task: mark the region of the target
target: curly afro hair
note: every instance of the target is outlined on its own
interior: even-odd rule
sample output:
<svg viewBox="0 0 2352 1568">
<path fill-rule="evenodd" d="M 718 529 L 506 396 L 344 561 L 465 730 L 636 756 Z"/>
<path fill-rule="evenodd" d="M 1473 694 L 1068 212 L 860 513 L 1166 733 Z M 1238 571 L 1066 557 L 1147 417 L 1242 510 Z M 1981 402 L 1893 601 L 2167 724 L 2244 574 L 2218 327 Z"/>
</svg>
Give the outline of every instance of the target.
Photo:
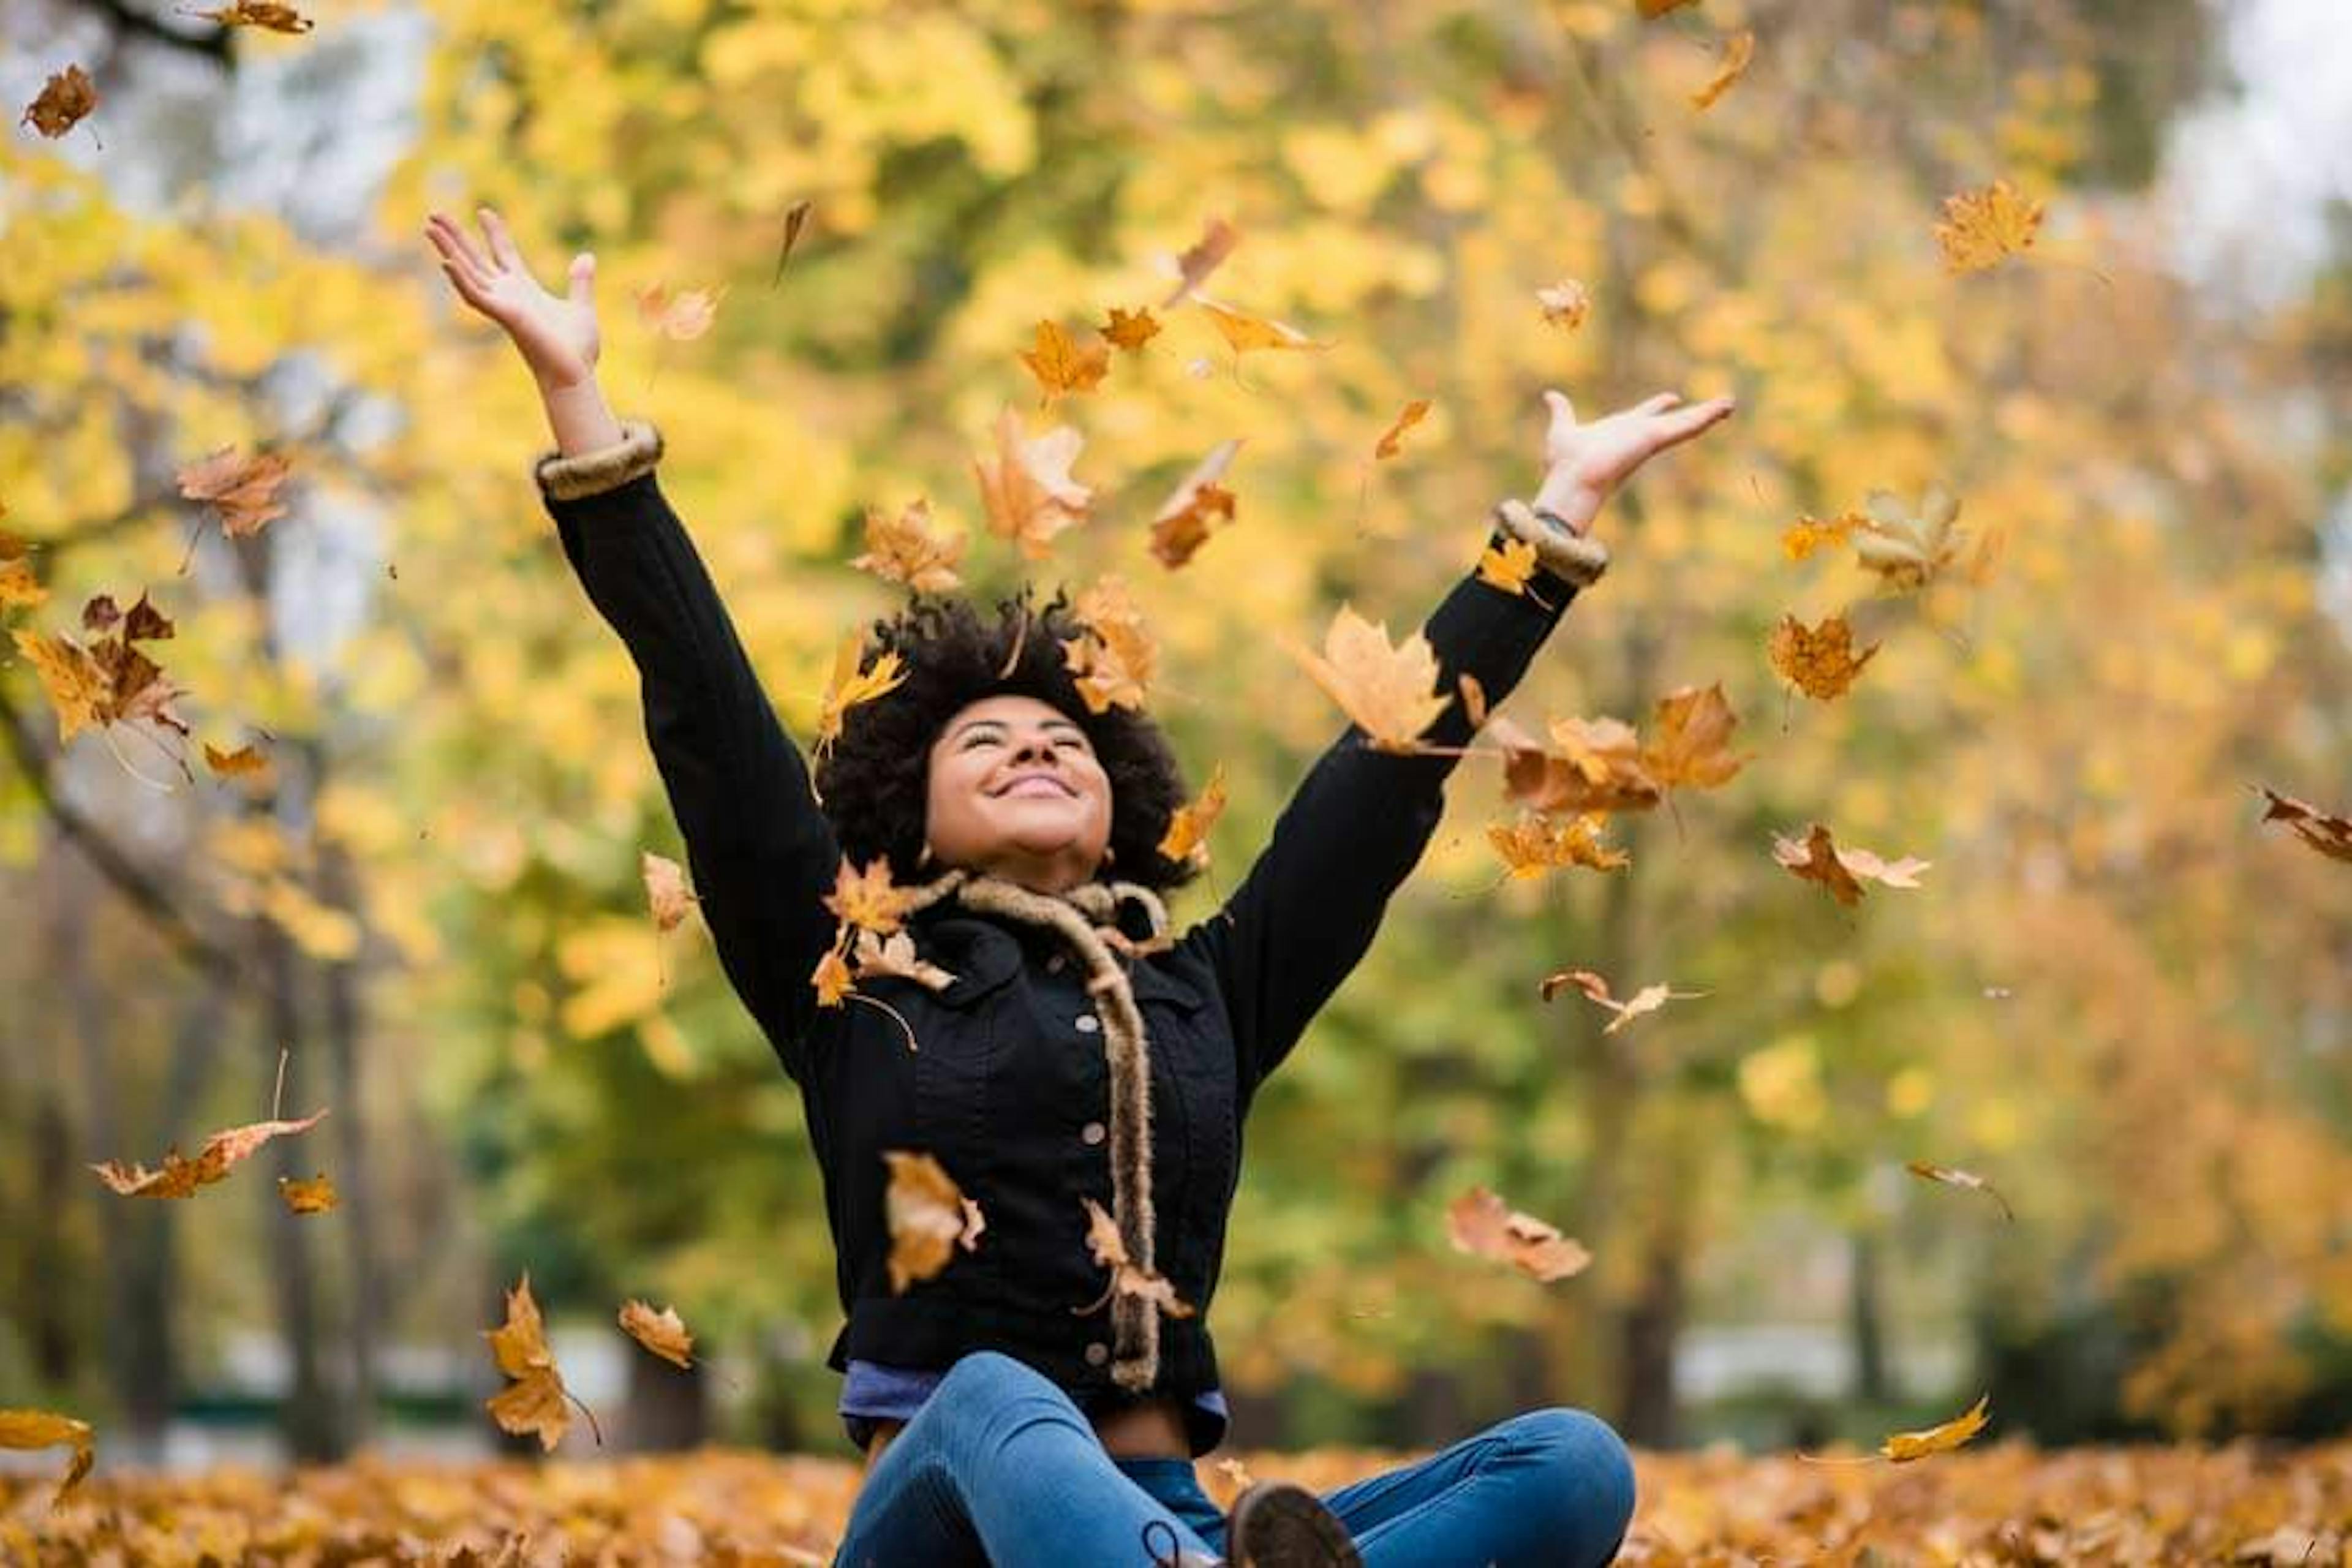
<svg viewBox="0 0 2352 1568">
<path fill-rule="evenodd" d="M 919 597 L 895 616 L 875 622 L 866 644 L 866 661 L 895 651 L 906 673 L 902 685 L 846 712 L 837 741 L 815 769 L 815 784 L 844 855 L 857 865 L 887 856 L 894 879 L 904 885 L 936 872 L 919 864 L 925 840 L 929 749 L 950 717 L 973 701 L 994 695 L 1026 695 L 1065 713 L 1087 736 L 1108 778 L 1113 804 L 1108 846 L 1119 877 L 1163 893 L 1192 879 L 1198 868 L 1163 856 L 1158 847 L 1187 792 L 1178 765 L 1159 725 L 1134 709 L 1090 711 L 1066 662 L 1062 644 L 1084 629 L 1062 591 L 1040 611 L 1027 588 L 998 605 L 992 622 L 962 597 Z"/>
</svg>

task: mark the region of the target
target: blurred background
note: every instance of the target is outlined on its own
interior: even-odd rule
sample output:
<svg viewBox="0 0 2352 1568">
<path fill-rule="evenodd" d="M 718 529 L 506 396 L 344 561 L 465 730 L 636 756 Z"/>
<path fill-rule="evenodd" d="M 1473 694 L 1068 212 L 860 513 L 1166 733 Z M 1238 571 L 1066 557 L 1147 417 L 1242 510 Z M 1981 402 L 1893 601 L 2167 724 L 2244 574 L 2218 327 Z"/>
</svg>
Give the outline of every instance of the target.
<svg viewBox="0 0 2352 1568">
<path fill-rule="evenodd" d="M 1016 357 L 1034 328 L 1160 302 L 1171 258 L 1223 217 L 1243 236 L 1210 292 L 1333 345 L 1232 358 L 1196 309 L 1051 417 L 1078 426 L 1097 514 L 1037 569 L 1046 582 L 1124 574 L 1167 647 L 1156 705 L 1197 784 L 1221 763 L 1234 796 L 1182 918 L 1213 910 L 1338 718 L 1286 653 L 1347 603 L 1406 631 L 1475 556 L 1489 504 L 1535 485 L 1547 385 L 1591 416 L 1665 388 L 1741 400 L 1729 426 L 1655 464 L 1603 514 L 1612 577 L 1575 608 L 1507 711 L 1646 720 L 1665 690 L 1722 681 L 1755 759 L 1729 786 L 1611 827 L 1633 868 L 1497 885 L 1496 763 L 1464 763 L 1446 825 L 1369 958 L 1256 1106 L 1215 1321 L 1243 1446 L 1434 1445 L 1538 1402 L 1589 1405 L 1642 1444 L 1811 1445 L 1944 1418 L 1989 1390 L 1997 1429 L 2053 1442 L 2340 1431 L 2352 1401 L 2352 872 L 2262 823 L 2261 784 L 2339 811 L 2351 802 L 2352 63 L 2336 0 L 1707 0 L 1645 19 L 1632 0 L 317 1 L 300 35 L 228 26 L 152 0 L 0 0 L 0 99 L 19 108 L 79 63 L 100 101 L 61 138 L 17 124 L 0 153 L 0 500 L 47 599 L 0 610 L 11 629 L 77 636 L 86 599 L 149 594 L 178 634 L 153 645 L 192 735 L 117 724 L 68 742 L 25 657 L 0 679 L 0 1400 L 92 1419 L 108 1465 L 494 1449 L 487 1329 L 526 1268 L 567 1377 L 624 1448 L 732 1440 L 839 1455 L 830 1243 L 797 1095 L 724 984 L 698 923 L 655 931 L 639 853 L 683 856 L 644 742 L 631 665 L 571 578 L 528 472 L 550 439 L 520 362 L 447 291 L 420 232 L 426 211 L 499 207 L 545 282 L 593 249 L 612 403 L 662 426 L 665 475 L 788 722 L 810 735 L 833 645 L 898 594 L 850 567 L 865 511 L 914 500 L 975 533 L 967 581 L 1003 592 L 1025 564 L 984 530 L 969 468 L 1000 408 L 1037 395 Z M 1943 483 L 2001 556 L 1988 581 L 1891 600 L 1833 552 L 1790 561 L 1783 529 Z M 184 1203 L 117 1198 L 86 1167 L 187 1150 L 279 1104 L 332 1113 Z M 1593 1267 L 1549 1287 L 1452 1251 L 1444 1205 L 1475 1183 L 1584 1241 Z M 1771 864 L 1770 839 L 1819 818 L 1846 843 L 1934 861 L 1922 887 L 1842 909 Z M 1764 658 L 1774 622 L 1847 608 L 1881 653 L 1847 699 L 1792 699 Z M 227 445 L 288 454 L 287 514 L 235 540 L 176 491 L 176 470 Z M 1946 198 L 2002 178 L 2047 208 L 2032 247 L 1989 270 L 1950 271 L 1934 237 Z M 1147 554 L 1147 522 L 1175 480 L 1230 437 L 1239 516 L 1179 573 Z M 1603 1036 L 1601 1010 L 1536 988 L 1560 967 L 1709 992 Z M 710 1363 L 684 1373 L 629 1347 L 612 1318 L 629 1296 L 677 1307 Z M 636 293 L 723 289 L 708 334 L 674 342 L 646 326 Z M 274 1181 L 327 1172 L 338 1211 L 292 1217 Z M 1546 322 L 1535 291 L 1572 279 L 1591 302 L 1576 328 Z M 1754 62 L 1711 108 L 1692 101 L 1747 29 Z M 1980 1174 L 2012 1207 L 1908 1174 L 1916 1160 Z M 262 747 L 264 774 L 221 779 L 198 744 Z M 1434 409 L 1378 463 L 1372 444 L 1410 398 Z"/>
</svg>

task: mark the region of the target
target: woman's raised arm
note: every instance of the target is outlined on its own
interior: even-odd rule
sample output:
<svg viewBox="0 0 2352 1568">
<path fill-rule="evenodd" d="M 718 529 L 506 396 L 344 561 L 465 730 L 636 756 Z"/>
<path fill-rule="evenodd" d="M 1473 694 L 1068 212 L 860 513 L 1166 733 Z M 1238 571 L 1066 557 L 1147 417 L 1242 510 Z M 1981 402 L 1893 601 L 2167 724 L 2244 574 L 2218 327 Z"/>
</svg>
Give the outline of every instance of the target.
<svg viewBox="0 0 2352 1568">
<path fill-rule="evenodd" d="M 436 213 L 426 229 L 459 296 L 507 331 L 539 384 L 557 447 L 539 458 L 533 470 L 566 555 L 593 603 L 622 639 L 640 672 L 646 733 L 688 850 L 694 884 L 729 977 L 796 1081 L 814 998 L 808 978 L 835 933 L 823 902 L 840 857 L 803 761 L 778 720 L 705 567 L 656 478 L 662 438 L 649 423 L 615 419 L 593 379 L 598 337 L 592 299 L 593 256 L 573 259 L 569 295 L 558 298 L 538 286 L 495 213 L 483 209 L 486 253 Z"/>
<path fill-rule="evenodd" d="M 1391 894 L 1417 863 L 1443 813 L 1443 784 L 1458 760 L 1446 755 L 1397 754 L 1372 749 L 1352 724 L 1318 761 L 1277 818 L 1266 847 L 1224 907 L 1185 934 L 1210 957 L 1234 1021 L 1243 1090 L 1248 1094 L 1286 1058 L 1309 1021 L 1367 950 Z M 1452 590 L 1422 628 L 1441 668 L 1438 691 L 1454 695 L 1467 674 L 1494 705 L 1509 695 L 1574 595 L 1605 568 L 1607 552 L 1590 537 L 1591 523 L 1610 494 L 1651 455 L 1699 434 L 1732 411 L 1727 398 L 1679 408 L 1676 395 L 1665 394 L 1589 425 L 1580 424 L 1565 396 L 1550 391 L 1545 478 L 1532 502 L 1498 516 L 1497 544 L 1515 535 L 1535 545 L 1539 564 L 1528 594 L 1512 594 L 1468 574 Z M 1466 744 L 1474 728 L 1458 699 L 1433 723 L 1424 738 L 1436 749 Z"/>
</svg>

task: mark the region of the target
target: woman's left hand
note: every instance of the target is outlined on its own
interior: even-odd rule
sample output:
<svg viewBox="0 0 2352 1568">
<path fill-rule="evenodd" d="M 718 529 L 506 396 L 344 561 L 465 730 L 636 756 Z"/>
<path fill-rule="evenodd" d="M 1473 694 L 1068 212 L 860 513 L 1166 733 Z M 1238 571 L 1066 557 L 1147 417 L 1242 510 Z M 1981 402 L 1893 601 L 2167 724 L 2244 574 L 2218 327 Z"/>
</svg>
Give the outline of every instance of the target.
<svg viewBox="0 0 2352 1568">
<path fill-rule="evenodd" d="M 1558 514 L 1579 537 L 1589 533 L 1593 520 L 1611 494 L 1654 454 L 1695 437 L 1729 415 L 1736 404 L 1727 396 L 1682 407 L 1678 393 L 1660 393 L 1633 406 L 1589 423 L 1580 423 L 1567 396 L 1555 389 L 1542 395 L 1552 414 L 1545 443 L 1546 476 L 1531 506 Z"/>
</svg>

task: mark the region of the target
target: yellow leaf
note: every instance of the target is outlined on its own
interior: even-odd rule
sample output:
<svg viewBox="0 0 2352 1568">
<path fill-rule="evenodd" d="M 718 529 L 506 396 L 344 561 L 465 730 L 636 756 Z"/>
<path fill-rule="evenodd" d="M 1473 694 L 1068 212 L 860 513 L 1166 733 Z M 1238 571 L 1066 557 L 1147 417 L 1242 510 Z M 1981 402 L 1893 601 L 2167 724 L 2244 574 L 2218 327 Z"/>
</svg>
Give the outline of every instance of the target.
<svg viewBox="0 0 2352 1568">
<path fill-rule="evenodd" d="M 1105 325 L 1099 330 L 1106 340 L 1116 347 L 1131 352 L 1140 351 L 1149 341 L 1161 331 L 1162 328 L 1148 309 L 1140 309 L 1132 313 L 1113 306 Z"/>
<path fill-rule="evenodd" d="M 961 586 L 958 571 L 968 542 L 962 532 L 948 535 L 934 531 L 927 498 L 916 498 L 895 519 L 869 507 L 864 520 L 866 552 L 852 559 L 850 565 L 902 584 L 919 594 L 946 594 Z"/>
<path fill-rule="evenodd" d="M 214 21 L 225 26 L 248 26 L 294 35 L 309 32 L 314 26 L 313 21 L 299 15 L 293 7 L 268 0 L 233 0 L 232 4 L 218 9 L 189 13 L 200 18 Z"/>
<path fill-rule="evenodd" d="M 995 426 L 996 460 L 992 464 L 975 458 L 971 463 L 989 524 L 992 531 L 1015 542 L 1025 557 L 1034 560 L 1047 556 L 1054 536 L 1087 519 L 1093 491 L 1072 479 L 1068 471 L 1085 440 L 1076 429 L 1061 426 L 1033 440 L 1025 436 L 1020 414 L 1007 406 Z"/>
<path fill-rule="evenodd" d="M 1182 479 L 1161 506 L 1151 525 L 1150 549 L 1155 558 L 1172 570 L 1186 564 L 1208 537 L 1218 518 L 1229 524 L 1234 520 L 1235 501 L 1232 493 L 1216 483 L 1227 470 L 1242 442 L 1240 438 L 1229 438 L 1217 444 Z"/>
<path fill-rule="evenodd" d="M 1744 29 L 1732 37 L 1726 47 L 1725 57 L 1715 77 L 1691 95 L 1694 105 L 1701 110 L 1706 110 L 1744 76 L 1752 60 L 1756 39 L 1752 30 Z"/>
<path fill-rule="evenodd" d="M 854 977 L 838 947 L 827 951 L 812 974 L 812 983 L 816 991 L 820 1006 L 830 1007 L 838 1005 L 854 988 Z"/>
<path fill-rule="evenodd" d="M 1109 344 L 1099 337 L 1081 349 L 1063 328 L 1047 319 L 1036 323 L 1034 346 L 1018 355 L 1045 389 L 1045 405 L 1068 393 L 1090 391 L 1098 385 L 1108 370 Z"/>
<path fill-rule="evenodd" d="M 1790 561 L 1802 561 L 1822 546 L 1847 540 L 1857 531 L 1869 528 L 1868 520 L 1858 513 L 1848 512 L 1826 521 L 1805 516 L 1784 531 L 1781 541 L 1784 551 Z"/>
<path fill-rule="evenodd" d="M 1580 1273 L 1592 1259 L 1584 1246 L 1562 1235 L 1557 1228 L 1523 1212 L 1509 1209 L 1498 1196 L 1482 1185 L 1474 1187 L 1450 1203 L 1447 1213 L 1449 1238 L 1457 1250 L 1507 1263 L 1538 1281 L 1548 1283 Z"/>
<path fill-rule="evenodd" d="M 1172 862 L 1191 861 L 1204 868 L 1208 863 L 1207 836 L 1227 804 L 1224 772 L 1221 763 L 1215 765 L 1200 795 L 1193 801 L 1175 809 L 1169 826 L 1157 847 L 1160 853 Z"/>
<path fill-rule="evenodd" d="M 953 1180 L 930 1154 L 894 1150 L 883 1152 L 889 1171 L 885 1213 L 892 1242 L 887 1268 L 893 1294 L 902 1293 L 910 1284 L 935 1277 L 948 1266 L 959 1246 L 971 1252 L 985 1224 L 977 1206 L 964 1196 Z"/>
<path fill-rule="evenodd" d="M 1092 1198 L 1081 1199 L 1088 1218 L 1087 1244 L 1097 1264 L 1113 1271 L 1104 1300 L 1115 1295 L 1156 1301 L 1167 1315 L 1180 1319 L 1193 1316 L 1194 1309 L 1178 1297 L 1171 1283 L 1154 1269 L 1145 1268 L 1132 1259 L 1113 1216 Z"/>
<path fill-rule="evenodd" d="M 1404 431 L 1421 421 L 1430 411 L 1433 403 L 1427 399 L 1412 399 L 1404 405 L 1391 426 L 1379 437 L 1374 449 L 1375 460 L 1389 458 L 1398 454 L 1402 437 Z"/>
<path fill-rule="evenodd" d="M 26 1408 L 0 1408 L 0 1448 L 28 1450 L 69 1444 L 74 1451 L 68 1470 L 52 1500 L 52 1508 L 58 1506 L 94 1465 L 93 1430 L 87 1422 L 50 1412 Z"/>
<path fill-rule="evenodd" d="M 203 749 L 207 763 L 217 776 L 263 778 L 270 772 L 269 758 L 255 745 L 249 742 L 229 752 L 223 752 L 206 742 Z"/>
<path fill-rule="evenodd" d="M 1582 324 L 1590 310 L 1590 295 L 1581 282 L 1565 279 L 1537 290 L 1538 304 L 1547 323 L 1572 331 Z"/>
<path fill-rule="evenodd" d="M 322 1172 L 308 1181 L 280 1176 L 278 1182 L 279 1195 L 289 1212 L 299 1215 L 331 1212 L 338 1207 L 338 1195 L 331 1179 Z"/>
<path fill-rule="evenodd" d="M 1906 1462 L 1958 1448 L 1976 1436 L 1987 1425 L 1989 1395 L 1982 1395 L 1967 1412 L 1950 1421 L 1925 1430 L 1890 1435 L 1885 1441 L 1879 1453 L 1895 1463 Z"/>
<path fill-rule="evenodd" d="M 684 1369 L 692 1366 L 692 1337 L 673 1306 L 656 1313 L 646 1302 L 634 1299 L 626 1302 L 618 1314 L 619 1326 L 650 1352 Z"/>
<path fill-rule="evenodd" d="M 1906 1171 L 1923 1179 L 1967 1190 L 1982 1192 L 1997 1203 L 2007 1218 L 2013 1222 L 2015 1215 L 2008 1202 L 1991 1184 L 1980 1175 L 1960 1169 L 1937 1165 L 1925 1162 L 1906 1162 Z"/>
<path fill-rule="evenodd" d="M 2043 214 L 2043 204 L 2025 198 L 2004 179 L 1997 179 L 1989 186 L 1948 195 L 1943 204 L 1944 220 L 1935 226 L 1934 235 L 1945 256 L 1948 272 L 1957 273 L 1989 268 L 2031 247 Z"/>
<path fill-rule="evenodd" d="M 910 979 L 932 991 L 943 990 L 954 981 L 952 973 L 919 957 L 911 935 L 902 930 L 885 938 L 869 930 L 857 931 L 853 950 L 855 977 L 861 981 L 879 976 L 892 976 Z"/>
<path fill-rule="evenodd" d="M 1434 652 L 1418 631 L 1392 648 L 1384 625 L 1373 626 L 1343 604 L 1328 630 L 1322 657 L 1295 647 L 1292 651 L 1323 689 L 1365 733 L 1373 748 L 1407 752 L 1452 700 L 1439 691 L 1440 673 Z"/>
<path fill-rule="evenodd" d="M 9 559 L 0 562 L 0 608 L 37 606 L 47 599 L 47 590 L 38 583 L 27 560 Z"/>
<path fill-rule="evenodd" d="M 1744 764 L 1748 754 L 1735 755 L 1727 750 L 1731 733 L 1738 722 L 1718 682 L 1706 689 L 1686 686 L 1671 692 L 1656 703 L 1654 738 L 1643 748 L 1642 771 L 1661 788 L 1670 790 L 1679 787 L 1714 788 L 1730 780 Z"/>
<path fill-rule="evenodd" d="M 1254 350 L 1320 350 L 1334 346 L 1330 340 L 1317 340 L 1286 323 L 1247 314 L 1199 297 L 1196 301 L 1208 312 L 1215 327 L 1236 354 Z"/>
<path fill-rule="evenodd" d="M 57 713 L 60 742 L 69 742 L 81 730 L 100 728 L 106 724 L 111 682 L 87 651 L 69 638 L 47 637 L 19 627 L 11 633 L 16 647 L 27 658 Z"/>
<path fill-rule="evenodd" d="M 1856 656 L 1853 647 L 1852 628 L 1843 615 L 1832 615 L 1809 630 L 1792 615 L 1785 614 L 1770 637 L 1767 652 L 1772 668 L 1810 697 L 1825 700 L 1842 697 L 1880 647 L 1874 643 Z"/>
<path fill-rule="evenodd" d="M 861 635 L 854 633 L 847 635 L 837 648 L 832 674 L 821 700 L 815 749 L 821 756 L 837 741 L 846 713 L 859 704 L 876 700 L 896 689 L 907 679 L 898 655 L 894 651 L 883 653 L 867 670 L 858 668 L 863 647 Z"/>
<path fill-rule="evenodd" d="M 1082 637 L 1063 641 L 1065 659 L 1090 711 L 1100 713 L 1115 706 L 1139 709 L 1144 703 L 1147 688 L 1157 669 L 1158 649 L 1121 576 L 1109 574 L 1078 595 L 1073 609 L 1084 630 Z"/>
<path fill-rule="evenodd" d="M 1538 561 L 1535 547 L 1531 542 L 1512 539 L 1486 549 L 1477 562 L 1476 570 L 1480 580 L 1508 594 L 1524 596 Z"/>
<path fill-rule="evenodd" d="M 199 1187 L 222 1181 L 231 1168 L 273 1138 L 304 1132 L 329 1113 L 323 1109 L 299 1121 L 271 1120 L 228 1129 L 211 1134 L 194 1160 L 180 1157 L 175 1148 L 167 1151 L 163 1167 L 152 1172 L 138 1163 L 127 1168 L 115 1160 L 89 1166 L 110 1188 L 121 1195 L 164 1198 L 191 1197 Z"/>
<path fill-rule="evenodd" d="M 823 899 L 825 908 L 848 925 L 884 935 L 898 931 L 913 901 L 913 892 L 895 887 L 887 856 L 876 856 L 862 871 L 854 870 L 845 856 L 837 867 L 835 891 Z"/>
<path fill-rule="evenodd" d="M 517 1288 L 507 1292 L 507 1321 L 498 1329 L 481 1331 L 490 1342 L 499 1370 L 513 1382 L 485 1403 L 502 1428 L 517 1435 L 533 1434 L 540 1437 L 544 1450 L 553 1450 L 568 1429 L 569 1415 L 562 1377 L 545 1340 L 541 1316 L 530 1291 L 526 1270 Z"/>
<path fill-rule="evenodd" d="M 1631 864 L 1630 855 L 1602 847 L 1598 837 L 1607 819 L 1601 814 L 1587 813 L 1561 820 L 1536 812 L 1525 812 L 1513 823 L 1489 825 L 1488 839 L 1514 879 L 1530 879 L 1553 868 L 1580 866 L 1601 870 L 1617 869 Z"/>
</svg>

